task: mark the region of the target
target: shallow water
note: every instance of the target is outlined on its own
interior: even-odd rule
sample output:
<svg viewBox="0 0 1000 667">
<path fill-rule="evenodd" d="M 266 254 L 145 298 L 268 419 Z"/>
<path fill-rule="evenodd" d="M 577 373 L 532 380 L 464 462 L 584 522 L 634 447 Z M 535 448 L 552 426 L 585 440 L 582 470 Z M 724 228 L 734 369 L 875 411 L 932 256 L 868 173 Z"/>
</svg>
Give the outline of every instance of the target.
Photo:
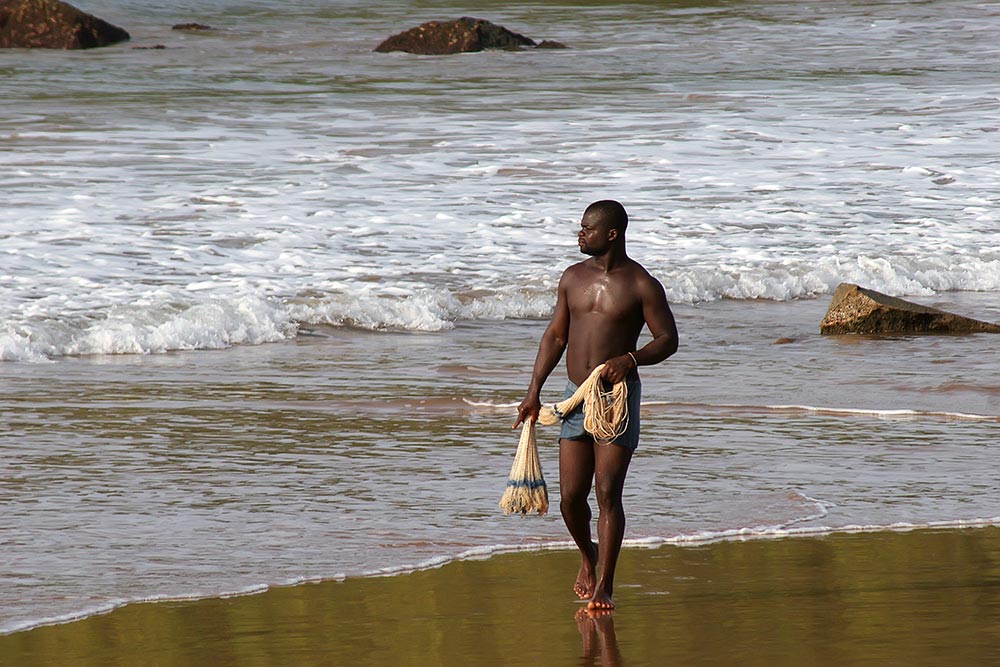
<svg viewBox="0 0 1000 667">
<path fill-rule="evenodd" d="M 511 426 L 544 321 L 461 323 L 445 333 L 378 333 L 327 327 L 285 343 L 163 355 L 86 357 L 45 364 L 0 364 L 0 409 L 4 507 L 0 528 L 5 564 L 0 577 L 1 628 L 7 632 L 44 620 L 89 613 L 131 600 L 215 595 L 301 581 L 409 569 L 508 546 L 566 543 L 559 517 L 503 517 L 497 507 L 518 437 Z M 730 534 L 779 535 L 855 526 L 996 524 L 997 520 L 993 447 L 1000 418 L 990 335 L 880 339 L 824 337 L 816 333 L 824 303 L 800 301 L 786 304 L 726 302 L 676 308 L 684 342 L 675 358 L 644 373 L 643 437 L 626 488 L 630 540 L 645 544 L 694 542 Z M 558 497 L 555 432 L 540 430 L 543 464 L 553 497 Z M 970 293 L 966 307 L 994 313 L 1000 305 Z M 546 386 L 547 401 L 561 398 L 561 368 Z"/>
</svg>

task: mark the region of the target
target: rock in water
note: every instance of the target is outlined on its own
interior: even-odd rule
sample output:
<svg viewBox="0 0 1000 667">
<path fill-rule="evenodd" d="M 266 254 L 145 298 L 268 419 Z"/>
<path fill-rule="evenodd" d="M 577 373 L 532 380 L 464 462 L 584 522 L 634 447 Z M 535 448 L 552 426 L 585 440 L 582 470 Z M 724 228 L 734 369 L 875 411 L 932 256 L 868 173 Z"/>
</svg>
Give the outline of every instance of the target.
<svg viewBox="0 0 1000 667">
<path fill-rule="evenodd" d="M 129 33 L 125 30 L 58 0 L 0 0 L 0 48 L 84 49 L 104 46 L 131 39 Z"/>
<path fill-rule="evenodd" d="M 402 51 L 415 54 L 428 55 L 441 55 L 481 51 L 485 49 L 515 49 L 525 46 L 535 46 L 535 42 L 531 39 L 485 20 L 467 17 L 445 22 L 432 21 L 390 37 L 373 49 L 378 52 Z"/>
<path fill-rule="evenodd" d="M 195 22 L 190 22 L 188 23 L 176 24 L 172 26 L 171 30 L 182 31 L 216 31 L 213 27 L 208 25 Z"/>
<path fill-rule="evenodd" d="M 986 332 L 991 333 L 1000 333 L 1000 325 L 984 322 L 909 302 L 852 284 L 842 283 L 836 290 L 820 327 L 821 334 L 954 334 Z"/>
</svg>

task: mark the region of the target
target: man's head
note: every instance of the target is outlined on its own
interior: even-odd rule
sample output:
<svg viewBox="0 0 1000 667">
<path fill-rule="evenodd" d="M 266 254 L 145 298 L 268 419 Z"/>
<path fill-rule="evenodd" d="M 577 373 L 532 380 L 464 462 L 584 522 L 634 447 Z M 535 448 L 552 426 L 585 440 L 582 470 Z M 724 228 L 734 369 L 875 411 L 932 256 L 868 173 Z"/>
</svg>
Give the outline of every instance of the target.
<svg viewBox="0 0 1000 667">
<path fill-rule="evenodd" d="M 581 228 L 578 239 L 581 252 L 588 255 L 595 256 L 605 254 L 612 246 L 624 244 L 625 233 L 628 222 L 628 215 L 624 208 L 619 202 L 612 200 L 602 200 L 593 203 L 585 210 L 581 223 Z"/>
</svg>

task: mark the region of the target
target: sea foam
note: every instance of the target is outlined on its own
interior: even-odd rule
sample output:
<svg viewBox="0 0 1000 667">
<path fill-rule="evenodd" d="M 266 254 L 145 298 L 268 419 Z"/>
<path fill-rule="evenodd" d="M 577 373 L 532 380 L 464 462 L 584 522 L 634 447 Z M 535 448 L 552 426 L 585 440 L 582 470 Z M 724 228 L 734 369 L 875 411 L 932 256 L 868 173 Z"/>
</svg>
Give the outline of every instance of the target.
<svg viewBox="0 0 1000 667">
<path fill-rule="evenodd" d="M 212 299 L 201 302 L 183 303 L 176 302 L 112 307 L 100 315 L 78 316 L 62 321 L 45 318 L 34 318 L 17 325 L 8 322 L 0 335 L 0 360 L 36 361 L 64 356 L 107 354 L 152 354 L 178 350 L 219 349 L 239 344 L 258 344 L 286 339 L 296 335 L 297 325 L 280 303 L 252 296 L 245 296 L 229 299 Z"/>
<path fill-rule="evenodd" d="M 495 320 L 549 317 L 555 301 L 556 272 L 539 274 L 522 284 L 502 284 L 455 290 L 449 286 L 400 280 L 374 286 L 369 282 L 339 278 L 329 283 L 330 290 L 301 290 L 309 296 L 280 296 L 268 291 L 253 292 L 212 281 L 191 283 L 182 290 L 159 290 L 154 293 L 125 289 L 103 289 L 92 281 L 79 281 L 79 288 L 89 291 L 76 300 L 53 295 L 18 305 L 0 325 L 0 361 L 37 361 L 64 356 L 107 354 L 153 354 L 179 350 L 218 349 L 235 345 L 274 342 L 295 337 L 301 325 L 343 326 L 376 331 L 408 331 L 431 332 L 451 329 L 460 320 Z M 675 268 L 655 256 L 648 264 L 663 282 L 669 300 L 676 304 L 695 304 L 723 299 L 787 301 L 830 294 L 840 281 L 856 282 L 887 294 L 925 296 L 949 290 L 1000 291 L 1000 260 L 968 259 L 958 265 L 936 260 L 895 265 L 885 260 L 861 257 L 846 263 L 836 258 L 811 262 L 796 259 L 750 266 L 725 263 L 712 267 Z"/>
</svg>

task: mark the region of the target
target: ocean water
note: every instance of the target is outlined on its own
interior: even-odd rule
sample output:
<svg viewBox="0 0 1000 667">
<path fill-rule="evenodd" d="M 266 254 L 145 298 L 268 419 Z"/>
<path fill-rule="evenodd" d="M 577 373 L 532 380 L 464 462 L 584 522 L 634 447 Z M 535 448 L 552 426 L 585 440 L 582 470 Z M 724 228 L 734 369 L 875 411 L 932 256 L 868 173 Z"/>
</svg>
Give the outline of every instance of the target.
<svg viewBox="0 0 1000 667">
<path fill-rule="evenodd" d="M 1000 420 L 994 337 L 820 338 L 817 328 L 832 290 L 844 280 L 987 320 L 1000 321 L 1000 267 L 997 142 L 1000 7 L 966 2 L 501 3 L 381 2 L 362 7 L 340 2 L 226 2 L 145 4 L 107 0 L 79 6 L 131 31 L 132 42 L 91 52 L 0 52 L 0 502 L 0 633 L 86 615 L 130 601 L 229 594 L 294 582 L 400 571 L 503 550 L 567 545 L 559 517 L 503 517 L 496 508 L 517 439 L 509 430 L 562 269 L 578 259 L 574 232 L 586 203 L 611 196 L 628 207 L 630 253 L 662 280 L 680 323 L 681 351 L 644 375 L 643 440 L 628 483 L 629 539 L 649 543 L 876 528 L 997 524 L 1000 490 L 991 453 Z M 382 38 L 422 22 L 471 14 L 572 49 L 423 57 L 370 51 Z M 169 26 L 196 19 L 220 30 L 181 34 Z M 552 492 L 558 491 L 552 442 L 542 450 Z M 554 401 L 562 390 L 558 369 L 546 389 Z"/>
</svg>

